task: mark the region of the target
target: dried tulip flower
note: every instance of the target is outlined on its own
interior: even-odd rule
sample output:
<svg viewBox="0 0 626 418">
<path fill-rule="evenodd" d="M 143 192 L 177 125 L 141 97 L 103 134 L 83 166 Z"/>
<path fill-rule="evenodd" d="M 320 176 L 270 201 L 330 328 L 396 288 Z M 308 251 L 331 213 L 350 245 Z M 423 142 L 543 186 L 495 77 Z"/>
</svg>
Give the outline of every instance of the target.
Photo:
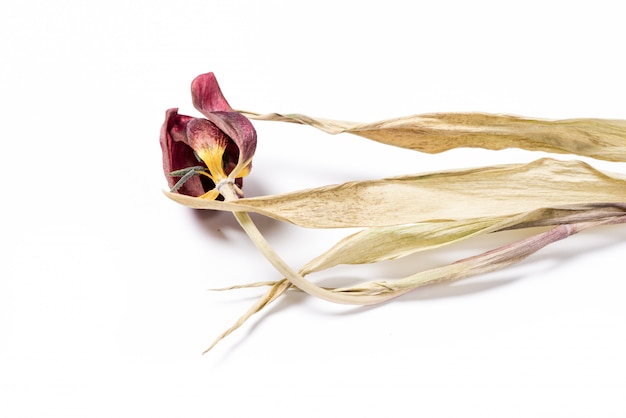
<svg viewBox="0 0 626 418">
<path fill-rule="evenodd" d="M 190 86 L 194 107 L 206 118 L 197 118 L 179 114 L 177 108 L 167 109 L 166 118 L 161 129 L 160 140 L 163 156 L 163 167 L 171 190 L 186 195 L 212 200 L 220 198 L 220 186 L 227 183 L 236 183 L 239 196 L 243 177 L 250 172 L 252 158 L 256 148 L 256 132 L 249 120 L 239 113 L 234 112 L 224 97 L 213 73 L 206 73 L 195 78 Z"/>
<path fill-rule="evenodd" d="M 166 119 L 161 129 L 160 142 L 163 154 L 163 168 L 172 192 L 178 195 L 188 195 L 206 202 L 216 200 L 235 201 L 243 197 L 240 187 L 242 178 L 250 173 L 251 161 L 256 148 L 256 133 L 251 123 L 246 117 L 232 109 L 224 97 L 213 73 L 209 72 L 196 77 L 191 84 L 192 97 L 194 106 L 206 119 L 180 115 L 175 107 L 166 111 Z M 235 212 L 234 216 L 257 247 L 276 269 L 289 279 L 292 284 L 312 295 L 331 301 L 341 303 L 362 304 L 367 298 L 339 294 L 335 294 L 308 281 L 286 264 L 274 251 L 254 224 L 247 212 Z M 175 183 L 173 177 L 180 177 Z"/>
<path fill-rule="evenodd" d="M 207 119 L 179 115 L 176 108 L 168 110 L 161 134 L 164 171 L 170 176 L 168 197 L 188 207 L 232 212 L 250 238 L 267 259 L 282 275 L 283 279 L 229 287 L 222 290 L 269 285 L 267 292 L 231 327 L 219 336 L 205 352 L 291 288 L 326 300 L 345 304 L 370 305 L 390 300 L 427 284 L 457 280 L 507 267 L 550 244 L 592 227 L 626 223 L 626 175 L 602 172 L 581 161 L 562 161 L 546 158 L 524 164 L 514 164 L 408 175 L 384 179 L 351 182 L 274 195 L 243 198 L 240 188 L 241 178 L 248 174 L 256 143 L 255 131 L 244 115 L 257 120 L 288 122 L 309 125 L 331 134 L 350 133 L 386 144 L 427 153 L 436 153 L 455 148 L 474 147 L 496 150 L 513 147 L 527 150 L 576 155 L 617 162 L 626 162 L 626 121 L 595 119 L 544 120 L 477 113 L 445 113 L 410 116 L 371 123 L 357 123 L 315 118 L 299 114 L 266 114 L 233 111 L 224 98 L 212 73 L 199 76 L 192 84 L 193 104 Z M 522 228 L 547 227 L 551 229 L 454 263 L 391 280 L 376 280 L 342 288 L 323 288 L 305 279 L 308 275 L 340 265 L 364 264 L 401 258 L 413 253 L 440 247 L 481 235 Z M 251 220 L 250 211 L 307 228 L 361 228 L 297 270 L 292 269 L 277 255 Z M 464 206 L 446 204 L 463 199 Z"/>
</svg>

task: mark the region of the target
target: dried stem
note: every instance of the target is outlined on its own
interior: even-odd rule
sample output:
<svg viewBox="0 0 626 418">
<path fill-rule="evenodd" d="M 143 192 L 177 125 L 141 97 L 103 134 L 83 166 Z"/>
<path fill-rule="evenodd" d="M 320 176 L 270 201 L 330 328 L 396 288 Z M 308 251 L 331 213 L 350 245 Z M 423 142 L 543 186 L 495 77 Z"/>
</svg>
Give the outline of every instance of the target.
<svg viewBox="0 0 626 418">
<path fill-rule="evenodd" d="M 325 300 L 337 303 L 359 305 L 377 304 L 387 299 L 384 295 L 361 296 L 349 294 L 336 293 L 316 285 L 304 278 L 285 263 L 272 248 L 258 229 L 247 212 L 233 212 L 234 216 L 255 245 L 272 265 L 286 278 L 295 286 L 307 293 Z M 235 200 L 239 198 L 237 192 L 233 183 L 225 182 L 219 191 L 224 196 L 226 201 Z"/>
</svg>

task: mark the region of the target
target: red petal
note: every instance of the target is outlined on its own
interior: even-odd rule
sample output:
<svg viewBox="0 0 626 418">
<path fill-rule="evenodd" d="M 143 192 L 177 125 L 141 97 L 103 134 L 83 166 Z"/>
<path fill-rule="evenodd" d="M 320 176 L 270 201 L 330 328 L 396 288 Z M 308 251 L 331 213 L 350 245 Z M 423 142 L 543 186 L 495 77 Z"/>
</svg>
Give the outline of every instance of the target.
<svg viewBox="0 0 626 418">
<path fill-rule="evenodd" d="M 213 73 L 211 72 L 196 77 L 192 82 L 191 87 L 193 104 L 196 109 L 206 116 L 206 113 L 218 111 L 232 111 L 232 109 L 224 97 Z"/>
<path fill-rule="evenodd" d="M 168 175 L 173 171 L 185 168 L 200 165 L 194 154 L 193 149 L 189 146 L 186 131 L 186 126 L 193 118 L 189 116 L 179 115 L 176 108 L 167 110 L 165 122 L 163 123 L 160 134 L 160 143 L 162 151 L 163 161 L 163 168 L 169 187 L 173 187 L 177 180 L 176 178 Z M 205 193 L 200 177 L 192 177 L 179 189 L 179 193 L 194 196 L 199 196 Z"/>
<path fill-rule="evenodd" d="M 187 132 L 188 144 L 197 152 L 204 149 L 214 149 L 216 146 L 225 150 L 229 141 L 227 136 L 216 126 L 211 122 L 209 120 L 197 118 L 192 118 L 187 124 Z"/>
<path fill-rule="evenodd" d="M 256 148 L 256 132 L 253 126 L 249 120 L 241 114 L 234 112 L 224 97 L 213 73 L 208 73 L 199 76 L 194 79 L 191 86 L 193 103 L 196 108 L 210 121 L 214 124 L 229 137 L 230 137 L 240 150 L 238 163 L 245 165 L 251 161 Z"/>
<path fill-rule="evenodd" d="M 257 139 L 254 127 L 246 117 L 236 112 L 215 112 L 205 116 L 219 128 L 223 132 L 230 137 L 239 149 L 239 159 L 238 163 L 246 163 L 250 162 L 255 152 Z"/>
</svg>

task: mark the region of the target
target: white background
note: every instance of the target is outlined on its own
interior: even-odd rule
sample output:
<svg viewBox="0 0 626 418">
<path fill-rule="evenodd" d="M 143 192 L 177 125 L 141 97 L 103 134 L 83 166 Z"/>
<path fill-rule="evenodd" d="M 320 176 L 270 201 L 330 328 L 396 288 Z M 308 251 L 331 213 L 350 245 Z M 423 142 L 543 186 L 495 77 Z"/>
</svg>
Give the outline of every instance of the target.
<svg viewBox="0 0 626 418">
<path fill-rule="evenodd" d="M 261 294 L 259 289 L 216 294 L 208 288 L 279 278 L 227 213 L 198 213 L 165 199 L 158 135 L 166 108 L 180 107 L 181 113 L 194 115 L 188 85 L 197 74 L 214 71 L 229 102 L 237 108 L 261 112 L 296 112 L 337 119 L 367 121 L 434 111 L 483 111 L 549 118 L 589 117 L 624 118 L 626 59 L 624 14 L 620 2 L 348 1 L 119 1 L 97 2 L 27 0 L 3 3 L 0 15 L 0 112 L 2 119 L 1 167 L 4 181 L 0 226 L 0 417 L 383 417 L 529 417 L 626 417 L 626 363 L 624 257 L 626 253 L 626 226 L 590 230 L 544 250 L 514 268 L 450 285 L 430 286 L 379 308 L 338 306 L 293 292 L 270 307 L 206 355 L 199 354 Z M 458 150 L 434 156 L 394 149 L 349 136 L 333 137 L 306 127 L 256 122 L 259 141 L 253 172 L 244 185 L 248 197 L 353 180 L 489 164 L 530 161 L 544 154 L 516 151 Z M 310 278 L 327 285 L 360 279 L 400 277 L 486 250 L 524 235 L 513 233 L 478 239 L 400 262 L 333 270 Z M 255 217 L 275 248 L 295 269 L 328 247 L 347 231 L 311 231 Z M 626 164 L 586 160 L 598 168 L 626 174 Z"/>
</svg>

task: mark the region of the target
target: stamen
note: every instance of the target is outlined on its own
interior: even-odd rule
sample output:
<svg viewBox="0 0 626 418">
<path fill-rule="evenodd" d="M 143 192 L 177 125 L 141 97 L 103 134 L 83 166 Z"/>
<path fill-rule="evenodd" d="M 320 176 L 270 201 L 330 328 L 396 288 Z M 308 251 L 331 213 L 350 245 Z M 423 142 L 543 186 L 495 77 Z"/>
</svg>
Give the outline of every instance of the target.
<svg viewBox="0 0 626 418">
<path fill-rule="evenodd" d="M 203 166 L 192 166 L 194 167 L 190 167 L 177 170 L 170 172 L 169 175 L 170 176 L 174 177 L 183 176 L 189 172 L 194 170 L 199 171 L 199 170 L 203 170 L 206 168 Z"/>
<path fill-rule="evenodd" d="M 170 192 L 176 192 L 190 179 L 196 175 L 197 175 L 203 172 L 197 170 L 204 170 L 204 167 L 200 166 L 195 166 L 193 167 L 187 168 L 170 172 L 169 175 L 175 177 L 182 175 L 182 176 L 174 186 L 170 190 Z"/>
<path fill-rule="evenodd" d="M 170 192 L 176 192 L 191 178 L 196 175 L 201 175 L 210 179 L 216 186 L 216 187 L 198 197 L 205 199 L 215 200 L 220 194 L 219 188 L 226 183 L 234 183 L 226 174 L 223 166 L 223 162 L 225 147 L 216 146 L 194 151 L 194 155 L 207 165 L 205 166 L 195 166 L 173 171 L 169 175 L 175 177 L 181 176 L 181 179 L 171 188 Z"/>
</svg>

